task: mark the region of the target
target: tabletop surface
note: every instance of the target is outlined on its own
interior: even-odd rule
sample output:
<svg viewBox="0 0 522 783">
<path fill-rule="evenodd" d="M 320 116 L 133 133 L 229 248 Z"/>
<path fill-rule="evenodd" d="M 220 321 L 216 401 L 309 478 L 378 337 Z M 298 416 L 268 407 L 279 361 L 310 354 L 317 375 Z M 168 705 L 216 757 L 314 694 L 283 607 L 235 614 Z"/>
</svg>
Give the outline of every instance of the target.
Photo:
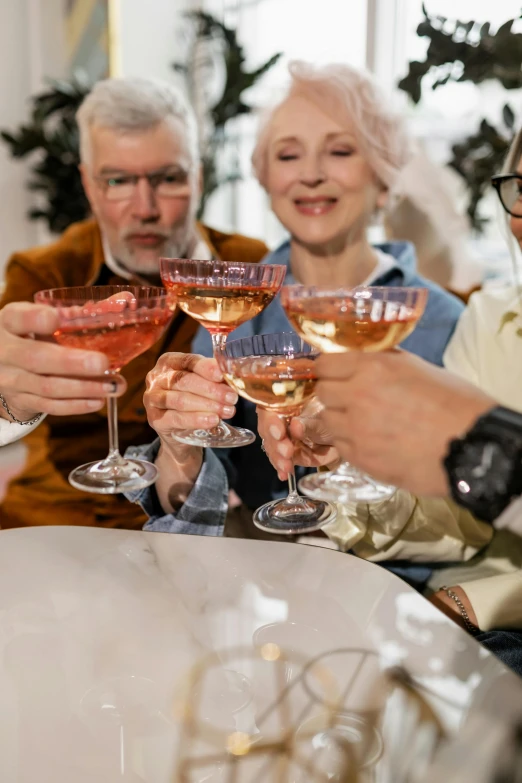
<svg viewBox="0 0 522 783">
<path fill-rule="evenodd" d="M 400 579 L 374 564 L 330 550 L 295 544 L 73 527 L 40 527 L 0 532 L 0 763 L 2 783 L 113 783 L 120 780 L 170 783 L 176 779 L 195 781 L 228 781 L 219 753 L 227 743 L 249 736 L 272 737 L 285 721 L 298 733 L 316 728 L 335 702 L 354 733 L 357 723 L 384 709 L 383 670 L 398 664 L 405 668 L 450 735 L 475 710 L 505 715 L 522 703 L 522 682 Z M 188 757 L 198 759 L 214 753 L 214 764 L 193 767 L 185 779 L 175 776 Z M 379 754 L 379 738 L 373 736 L 367 754 Z"/>
</svg>

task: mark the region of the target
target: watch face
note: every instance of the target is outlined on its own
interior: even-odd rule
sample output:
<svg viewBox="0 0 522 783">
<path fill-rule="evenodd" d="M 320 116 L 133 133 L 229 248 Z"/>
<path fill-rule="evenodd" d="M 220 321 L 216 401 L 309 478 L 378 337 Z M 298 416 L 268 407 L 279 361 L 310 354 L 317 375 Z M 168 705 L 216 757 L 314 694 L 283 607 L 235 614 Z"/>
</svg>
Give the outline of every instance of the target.
<svg viewBox="0 0 522 783">
<path fill-rule="evenodd" d="M 474 439 L 467 442 L 465 448 L 456 457 L 454 468 L 454 483 L 461 494 L 470 498 L 485 499 L 506 493 L 510 484 L 513 468 L 513 456 L 505 446 L 493 440 Z"/>
</svg>

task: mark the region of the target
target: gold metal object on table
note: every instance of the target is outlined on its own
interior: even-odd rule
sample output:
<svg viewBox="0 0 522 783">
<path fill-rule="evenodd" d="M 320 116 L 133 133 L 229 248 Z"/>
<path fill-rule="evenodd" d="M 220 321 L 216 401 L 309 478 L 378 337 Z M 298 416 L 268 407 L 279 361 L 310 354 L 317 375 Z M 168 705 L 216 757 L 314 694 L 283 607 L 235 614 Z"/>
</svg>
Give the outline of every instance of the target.
<svg viewBox="0 0 522 783">
<path fill-rule="evenodd" d="M 375 652 L 357 649 L 334 650 L 311 660 L 293 651 L 289 653 L 273 642 L 256 648 L 238 648 L 211 653 L 193 667 L 177 696 L 175 710 L 181 721 L 181 728 L 174 783 L 197 783 L 217 769 L 216 777 L 208 778 L 225 783 L 332 783 L 368 783 L 374 780 L 374 767 L 381 760 L 389 771 L 389 780 L 395 783 L 420 783 L 433 758 L 444 732 L 436 714 L 419 688 L 403 669 L 397 668 L 381 673 L 382 708 L 371 713 L 347 712 L 345 703 L 369 659 L 376 662 Z M 209 672 L 216 670 L 245 678 L 244 672 L 251 673 L 260 665 L 268 668 L 275 696 L 252 717 L 251 725 L 229 727 L 212 723 L 204 714 L 205 680 Z M 353 671 L 343 688 L 326 661 L 341 654 L 351 661 Z M 348 734 L 358 727 L 366 734 L 366 758 L 361 759 Z M 396 739 L 386 747 L 386 721 L 392 721 Z M 313 743 L 327 736 L 330 743 L 325 757 Z M 244 716 L 256 709 L 252 699 L 237 711 Z M 297 712 L 292 702 L 297 694 L 301 703 Z M 393 702 L 393 716 L 385 716 L 389 704 Z M 288 667 L 296 669 L 292 678 L 288 676 Z M 241 674 L 227 668 L 237 666 L 241 669 Z"/>
</svg>

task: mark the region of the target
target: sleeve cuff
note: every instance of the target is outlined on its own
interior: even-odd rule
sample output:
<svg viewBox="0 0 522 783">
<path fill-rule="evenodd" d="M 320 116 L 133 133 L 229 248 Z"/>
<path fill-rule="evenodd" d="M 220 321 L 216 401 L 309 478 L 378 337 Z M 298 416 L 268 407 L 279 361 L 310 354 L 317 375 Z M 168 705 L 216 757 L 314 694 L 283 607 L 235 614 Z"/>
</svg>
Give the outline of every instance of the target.
<svg viewBox="0 0 522 783">
<path fill-rule="evenodd" d="M 0 418 L 0 447 L 8 445 L 22 438 L 37 427 L 44 420 L 46 415 L 42 414 L 41 418 L 33 424 L 29 425 L 15 423 L 3 418 Z"/>
<path fill-rule="evenodd" d="M 210 449 L 206 449 L 201 469 L 190 493 L 185 502 L 177 512 L 166 514 L 160 506 L 154 485 L 141 490 L 126 492 L 125 497 L 132 502 L 139 504 L 150 518 L 143 528 L 147 531 L 190 534 L 212 536 L 219 536 L 223 534 L 225 519 L 228 507 L 228 484 L 226 472 L 221 462 Z M 154 462 L 159 451 L 160 441 L 158 437 L 152 444 L 127 449 L 125 456 Z"/>
<path fill-rule="evenodd" d="M 496 629 L 522 629 L 522 572 L 508 573 L 469 581 L 459 585 L 467 596 L 474 610 L 479 628 L 484 631 Z"/>
</svg>

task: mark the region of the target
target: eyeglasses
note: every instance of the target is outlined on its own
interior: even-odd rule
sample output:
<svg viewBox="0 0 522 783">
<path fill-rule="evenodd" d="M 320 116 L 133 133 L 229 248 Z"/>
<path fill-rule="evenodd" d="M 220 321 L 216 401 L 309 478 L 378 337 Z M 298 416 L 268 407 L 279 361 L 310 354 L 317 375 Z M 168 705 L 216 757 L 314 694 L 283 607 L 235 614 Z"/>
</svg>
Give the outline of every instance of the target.
<svg viewBox="0 0 522 783">
<path fill-rule="evenodd" d="M 522 217 L 522 175 L 514 174 L 492 176 L 491 181 L 493 186 L 497 192 L 502 205 L 505 211 L 509 214 L 515 217 Z"/>
<path fill-rule="evenodd" d="M 138 175 L 134 174 L 120 174 L 108 176 L 99 176 L 93 177 L 100 185 L 107 199 L 111 201 L 122 201 L 132 199 L 135 193 L 136 187 L 140 179 L 146 179 L 156 196 L 162 198 L 173 198 L 186 195 L 189 191 L 189 180 L 188 173 L 180 168 L 171 168 L 165 170 Z"/>
</svg>

